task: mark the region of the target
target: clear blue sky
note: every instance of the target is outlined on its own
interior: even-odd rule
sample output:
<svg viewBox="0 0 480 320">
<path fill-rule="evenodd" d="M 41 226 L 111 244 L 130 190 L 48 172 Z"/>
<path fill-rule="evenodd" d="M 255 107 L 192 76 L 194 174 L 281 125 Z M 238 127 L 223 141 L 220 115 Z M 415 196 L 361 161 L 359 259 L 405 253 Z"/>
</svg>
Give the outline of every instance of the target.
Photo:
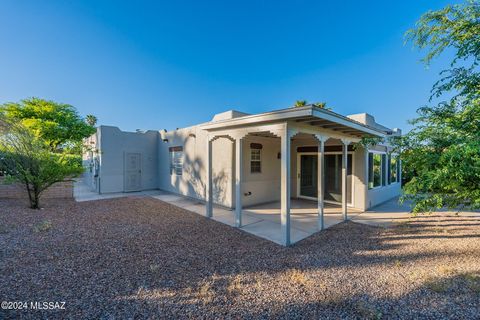
<svg viewBox="0 0 480 320">
<path fill-rule="evenodd" d="M 33 1 L 3 0 L 0 5 L 0 103 L 35 96 L 72 104 L 83 114 L 96 114 L 100 124 L 116 125 L 125 130 L 175 128 L 208 121 L 214 113 L 230 109 L 254 113 L 289 107 L 296 100 L 325 101 L 339 114 L 370 112 L 385 126 L 407 128 L 406 120 L 415 116 L 415 110 L 428 102 L 429 91 L 441 68 L 447 67 L 446 61 L 439 60 L 427 70 L 419 61 L 421 54 L 403 43 L 403 34 L 426 10 L 442 8 L 448 1 L 286 1 L 247 0 L 239 1 L 94 1 Z"/>
</svg>

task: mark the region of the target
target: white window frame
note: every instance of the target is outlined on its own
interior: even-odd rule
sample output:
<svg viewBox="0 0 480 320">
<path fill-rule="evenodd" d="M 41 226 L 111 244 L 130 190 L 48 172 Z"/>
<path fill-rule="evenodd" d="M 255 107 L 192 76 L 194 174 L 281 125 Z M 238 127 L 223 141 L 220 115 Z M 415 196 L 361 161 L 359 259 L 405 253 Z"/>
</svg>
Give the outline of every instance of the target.
<svg viewBox="0 0 480 320">
<path fill-rule="evenodd" d="M 258 148 L 250 148 L 250 173 L 253 174 L 261 174 L 262 172 L 262 149 Z M 257 171 L 253 172 L 252 169 L 252 162 L 258 162 L 259 164 L 260 171 Z M 258 158 L 260 159 L 253 159 L 253 155 L 254 151 L 258 151 Z"/>
<path fill-rule="evenodd" d="M 399 169 L 401 170 L 399 163 L 400 159 L 398 154 L 391 154 L 387 155 L 387 163 L 388 169 L 387 173 L 388 185 L 391 185 L 395 184 L 400 183 Z M 396 165 L 395 163 L 396 171 L 396 180 L 395 182 L 391 182 L 391 158 L 394 157 L 396 158 Z M 390 177 L 388 176 L 388 172 L 390 172 Z"/>
<path fill-rule="evenodd" d="M 367 155 L 367 175 L 366 173 L 367 179 L 367 190 L 373 190 L 380 189 L 380 188 L 388 186 L 388 184 L 384 185 L 383 184 L 383 175 L 385 168 L 385 163 L 383 163 L 383 159 L 382 155 L 386 155 L 387 161 L 386 161 L 388 164 L 388 155 L 386 152 L 374 150 L 368 150 Z M 375 154 L 379 154 L 381 157 L 381 164 L 380 166 L 381 170 L 380 175 L 380 185 L 375 187 L 374 185 L 371 189 L 369 186 L 370 177 L 369 162 L 369 155 L 370 153 Z M 388 180 L 388 172 L 386 172 L 386 177 Z"/>
</svg>

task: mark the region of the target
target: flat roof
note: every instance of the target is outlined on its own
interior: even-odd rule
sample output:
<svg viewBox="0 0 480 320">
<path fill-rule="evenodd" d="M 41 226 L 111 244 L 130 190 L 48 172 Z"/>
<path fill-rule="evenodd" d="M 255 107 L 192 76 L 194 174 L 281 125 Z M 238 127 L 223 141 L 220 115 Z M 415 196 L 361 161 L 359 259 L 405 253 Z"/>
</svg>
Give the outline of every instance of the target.
<svg viewBox="0 0 480 320">
<path fill-rule="evenodd" d="M 390 133 L 364 124 L 332 111 L 316 107 L 312 105 L 308 105 L 303 107 L 295 107 L 239 117 L 201 124 L 199 128 L 209 131 L 253 125 L 264 123 L 272 123 L 280 121 L 290 120 L 318 127 L 356 136 L 365 136 L 365 134 L 372 136 L 383 137 Z"/>
</svg>

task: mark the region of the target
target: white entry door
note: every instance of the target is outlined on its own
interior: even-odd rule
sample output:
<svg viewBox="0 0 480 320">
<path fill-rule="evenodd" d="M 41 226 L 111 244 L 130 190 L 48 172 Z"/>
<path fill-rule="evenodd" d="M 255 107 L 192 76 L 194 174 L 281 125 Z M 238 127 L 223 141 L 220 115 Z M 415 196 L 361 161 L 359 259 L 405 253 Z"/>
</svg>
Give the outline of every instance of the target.
<svg viewBox="0 0 480 320">
<path fill-rule="evenodd" d="M 141 153 L 125 153 L 124 166 L 124 192 L 141 191 Z"/>
</svg>

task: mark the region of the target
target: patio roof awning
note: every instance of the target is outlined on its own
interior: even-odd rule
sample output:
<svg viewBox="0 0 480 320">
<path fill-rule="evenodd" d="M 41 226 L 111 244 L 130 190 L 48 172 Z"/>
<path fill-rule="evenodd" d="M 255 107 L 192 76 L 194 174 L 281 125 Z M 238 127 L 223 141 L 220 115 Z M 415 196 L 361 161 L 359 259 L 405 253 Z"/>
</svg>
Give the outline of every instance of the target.
<svg viewBox="0 0 480 320">
<path fill-rule="evenodd" d="M 205 130 L 211 131 L 242 127 L 263 124 L 288 121 L 295 121 L 295 122 L 329 130 L 358 137 L 384 137 L 392 133 L 391 132 L 378 129 L 364 124 L 334 112 L 309 105 L 309 106 L 284 109 L 275 111 L 239 117 L 202 124 L 200 127 Z"/>
</svg>

